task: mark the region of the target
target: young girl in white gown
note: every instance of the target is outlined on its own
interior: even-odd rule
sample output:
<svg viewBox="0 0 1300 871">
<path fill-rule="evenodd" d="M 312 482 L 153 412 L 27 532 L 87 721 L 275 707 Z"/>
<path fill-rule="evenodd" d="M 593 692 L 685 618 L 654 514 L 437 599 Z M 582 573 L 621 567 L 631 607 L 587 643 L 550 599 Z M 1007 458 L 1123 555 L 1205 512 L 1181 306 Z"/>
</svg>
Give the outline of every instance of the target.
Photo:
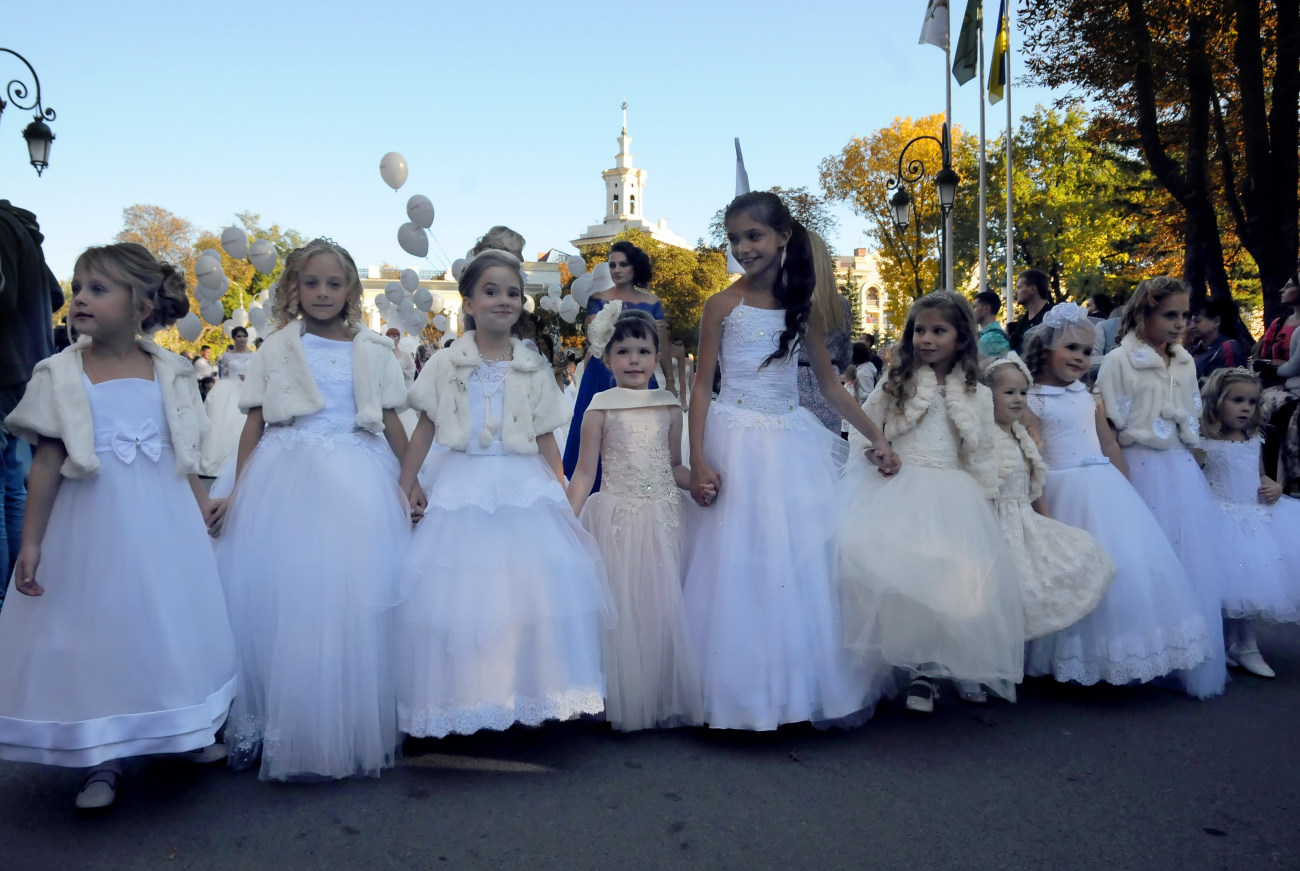
<svg viewBox="0 0 1300 871">
<path fill-rule="evenodd" d="M 1262 677 L 1276 676 L 1261 656 L 1255 634 L 1255 620 L 1300 623 L 1300 501 L 1282 495 L 1280 486 L 1262 473 L 1261 461 L 1261 386 L 1256 375 L 1241 367 L 1214 371 L 1203 388 L 1202 445 L 1205 455 L 1204 471 L 1220 512 L 1221 546 L 1233 559 L 1236 569 L 1224 580 L 1223 609 L 1229 663 Z"/>
<path fill-rule="evenodd" d="M 896 478 L 882 479 L 863 460 L 860 442 L 853 436 L 845 483 L 851 496 L 839 530 L 840 564 L 850 645 L 862 655 L 877 656 L 912 675 L 906 703 L 908 710 L 923 714 L 933 712 L 937 678 L 954 679 L 964 701 L 986 702 L 985 686 L 1004 699 L 1015 700 L 1015 685 L 1022 680 L 1024 628 L 1021 582 L 990 502 L 998 490 L 993 407 L 990 391 L 978 381 L 975 320 L 966 300 L 956 295 L 937 291 L 913 302 L 893 364 L 862 406 L 902 458 L 902 471 Z"/>
<path fill-rule="evenodd" d="M 374 776 L 393 763 L 397 738 L 391 656 L 391 607 L 397 599 L 398 568 L 409 537 L 409 508 L 396 483 L 407 440 L 395 410 L 405 402 L 405 384 L 389 341 L 361 326 L 361 286 L 354 263 L 345 249 L 319 238 L 288 255 L 274 306 L 279 328 L 267 337 L 246 377 L 241 402 L 248 415 L 240 446 L 234 488 L 218 547 L 218 560 L 239 650 L 241 688 L 226 734 L 234 767 L 252 766 L 261 757 L 259 777 L 278 780 Z"/>
<path fill-rule="evenodd" d="M 414 737 L 439 737 L 601 713 L 604 691 L 601 662 L 601 623 L 614 619 L 598 548 L 571 511 L 563 489 L 560 457 L 553 433 L 571 414 L 547 362 L 510 335 L 523 310 L 521 263 L 512 253 L 488 248 L 469 261 L 459 279 L 464 308 L 474 327 L 429 362 L 409 394 L 409 404 L 421 413 L 402 471 L 402 481 L 412 487 L 434 437 L 447 450 L 437 466 L 423 517 L 413 534 L 402 571 L 403 600 L 397 611 L 398 715 L 400 730 Z"/>
<path fill-rule="evenodd" d="M 607 688 L 606 718 L 615 729 L 625 731 L 698 722 L 701 705 L 699 678 L 686 621 L 681 586 L 681 489 L 688 489 L 690 472 L 680 461 L 682 414 L 678 398 L 666 389 L 648 389 L 658 351 L 658 327 L 650 314 L 634 309 L 625 311 L 619 301 L 608 304 L 589 325 L 588 337 L 596 354 L 611 371 L 617 386 L 595 395 L 584 416 L 580 455 L 567 491 L 571 506 L 599 544 L 606 566 L 620 621 L 604 635 L 604 668 Z M 602 490 L 591 495 L 599 460 L 603 465 Z"/>
<path fill-rule="evenodd" d="M 154 259 L 141 245 L 128 243 L 88 249 L 75 263 L 69 319 L 82 338 L 71 347 L 37 365 L 22 401 L 5 422 L 10 431 L 36 445 L 20 552 L 0 622 L 0 759 L 73 767 L 94 766 L 77 798 L 78 809 L 104 808 L 113 802 L 122 757 L 188 751 L 201 762 L 224 758 L 224 747 L 212 744 L 236 691 L 235 648 L 204 520 L 214 509 L 196 475 L 204 416 L 191 364 L 140 335 L 172 324 L 188 310 L 184 272 Z"/>
<path fill-rule="evenodd" d="M 1055 306 L 1026 340 L 1026 360 L 1035 381 L 1029 395 L 1029 406 L 1041 434 L 1048 471 L 1044 487 L 1045 512 L 1054 519 L 1089 532 L 1104 547 L 1116 567 L 1116 574 L 1098 606 L 1087 616 L 1067 628 L 1028 644 L 1026 672 L 1084 684 L 1145 682 L 1174 672 L 1192 696 L 1205 692 L 1188 672 L 1213 655 L 1205 618 L 1185 572 L 1158 523 L 1124 475 L 1124 458 L 1099 406 L 1080 379 L 1088 373 L 1096 329 L 1081 306 L 1069 303 Z"/>
<path fill-rule="evenodd" d="M 1227 551 L 1218 546 L 1223 533 L 1218 510 L 1192 449 L 1199 446 L 1201 401 L 1193 357 L 1180 344 L 1186 325 L 1191 292 L 1183 281 L 1165 276 L 1141 281 L 1127 306 L 1119 329 L 1120 345 L 1104 357 L 1095 383 L 1108 420 L 1123 451 L 1129 478 L 1166 534 L 1191 583 L 1205 621 L 1215 655 L 1185 677 L 1185 684 L 1193 695 L 1202 698 L 1222 693 L 1227 679 L 1221 611 L 1225 579 L 1238 569 Z"/>
<path fill-rule="evenodd" d="M 1039 513 L 1047 469 L 1033 436 L 1021 421 L 1032 379 L 1026 365 L 1014 351 L 985 362 L 982 376 L 992 392 L 997 429 L 995 445 L 1000 483 L 994 506 L 1022 583 L 1026 640 L 1033 639 L 1067 628 L 1092 612 L 1101 600 L 1114 575 L 1115 566 L 1095 539 L 1088 532 L 1056 521 Z"/>
<path fill-rule="evenodd" d="M 692 495 L 701 507 L 688 542 L 684 590 L 687 619 L 700 665 L 704 720 L 713 728 L 772 730 L 784 723 L 866 718 L 882 691 L 884 674 L 878 662 L 855 666 L 844 648 L 832 536 L 838 513 L 833 497 L 839 472 L 834 451 L 844 445 L 799 404 L 796 373 L 798 343 L 804 343 L 821 389 L 844 417 L 878 443 L 872 459 L 892 475 L 898 460 L 848 393 L 839 387 L 825 349 L 820 320 L 810 314 L 814 275 L 809 235 L 774 193 L 756 192 L 736 197 L 724 212 L 731 249 L 746 270 L 743 278 L 704 302 L 698 364 L 689 414 Z M 721 365 L 721 391 L 711 400 L 714 372 Z"/>
<path fill-rule="evenodd" d="M 218 368 L 220 377 L 204 402 L 210 424 L 201 444 L 200 475 L 217 477 L 236 455 L 246 416 L 240 405 L 240 398 L 245 378 L 255 355 L 248 347 L 248 330 L 243 327 L 236 327 L 230 331 L 234 345 L 221 356 Z"/>
</svg>

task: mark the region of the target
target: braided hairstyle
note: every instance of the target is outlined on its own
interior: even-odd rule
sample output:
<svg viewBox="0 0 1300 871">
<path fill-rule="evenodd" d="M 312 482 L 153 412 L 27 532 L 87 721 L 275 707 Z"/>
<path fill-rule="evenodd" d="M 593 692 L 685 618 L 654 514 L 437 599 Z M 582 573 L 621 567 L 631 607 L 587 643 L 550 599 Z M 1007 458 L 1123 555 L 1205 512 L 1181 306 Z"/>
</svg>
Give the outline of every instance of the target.
<svg viewBox="0 0 1300 871">
<path fill-rule="evenodd" d="M 775 193 L 760 191 L 739 195 L 725 208 L 724 224 L 740 213 L 781 233 L 789 232 L 790 238 L 784 253 L 784 259 L 772 291 L 774 297 L 785 313 L 785 327 L 779 337 L 777 349 L 764 360 L 763 366 L 785 358 L 796 351 L 805 334 L 812 309 L 812 301 L 816 280 L 812 244 L 807 229 L 794 219 L 785 203 Z"/>
</svg>

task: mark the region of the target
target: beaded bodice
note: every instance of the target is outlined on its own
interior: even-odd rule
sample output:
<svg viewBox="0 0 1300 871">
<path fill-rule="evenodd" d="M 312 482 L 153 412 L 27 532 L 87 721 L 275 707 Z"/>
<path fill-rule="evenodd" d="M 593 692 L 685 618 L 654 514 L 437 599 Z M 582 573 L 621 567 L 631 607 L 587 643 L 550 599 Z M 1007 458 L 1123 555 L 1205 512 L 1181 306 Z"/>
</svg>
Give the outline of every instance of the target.
<svg viewBox="0 0 1300 871">
<path fill-rule="evenodd" d="M 677 504 L 682 500 L 674 479 L 669 444 L 672 409 L 664 406 L 606 410 L 601 453 L 603 473 L 601 487 L 604 494 L 641 501 L 656 501 Z"/>
<path fill-rule="evenodd" d="M 1041 421 L 1042 456 L 1050 469 L 1063 469 L 1110 463 L 1102 451 L 1096 427 L 1096 405 L 1094 399 L 1081 382 L 1076 382 L 1065 388 L 1042 385 L 1032 386 L 1028 399 L 1028 407 Z"/>
<path fill-rule="evenodd" d="M 220 370 L 223 378 L 238 378 L 244 376 L 251 366 L 255 355 L 251 352 L 236 352 L 232 350 L 225 353 L 222 357 L 220 363 Z"/>
<path fill-rule="evenodd" d="M 740 303 L 724 318 L 720 349 L 721 387 L 715 405 L 742 417 L 751 418 L 756 425 L 783 424 L 785 416 L 791 415 L 799 406 L 797 379 L 797 358 L 793 353 L 762 367 L 763 361 L 777 348 L 779 336 L 785 325 L 785 310 L 758 309 Z"/>
<path fill-rule="evenodd" d="M 1243 442 L 1214 439 L 1204 439 L 1201 444 L 1206 456 L 1204 471 L 1211 489 L 1218 500 L 1249 505 L 1258 505 L 1258 491 L 1260 484 L 1260 467 L 1261 439 L 1257 436 Z"/>
<path fill-rule="evenodd" d="M 937 468 L 960 468 L 960 438 L 948 414 L 944 389 L 935 389 L 926 410 L 913 428 L 895 436 L 886 425 L 885 434 L 895 451 L 904 463 Z"/>
</svg>

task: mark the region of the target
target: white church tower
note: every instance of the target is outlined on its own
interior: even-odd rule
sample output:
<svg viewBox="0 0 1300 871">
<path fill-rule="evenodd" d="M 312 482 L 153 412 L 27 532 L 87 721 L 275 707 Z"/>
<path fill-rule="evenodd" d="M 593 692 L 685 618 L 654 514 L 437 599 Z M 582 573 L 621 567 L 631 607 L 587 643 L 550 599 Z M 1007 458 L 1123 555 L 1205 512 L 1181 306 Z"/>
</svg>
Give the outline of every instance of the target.
<svg viewBox="0 0 1300 871">
<path fill-rule="evenodd" d="M 647 174 L 645 169 L 634 168 L 630 146 L 632 139 L 627 130 L 627 105 L 625 101 L 622 105 L 623 119 L 621 134 L 618 138 L 619 152 L 615 158 L 615 166 L 602 172 L 606 190 L 604 221 L 600 224 L 592 225 L 578 238 L 570 241 L 579 247 L 608 242 L 625 229 L 630 227 L 644 230 L 659 241 L 684 248 L 692 247 L 683 238 L 668 229 L 666 221 L 661 220 L 653 224 L 644 219 L 644 192 Z"/>
</svg>

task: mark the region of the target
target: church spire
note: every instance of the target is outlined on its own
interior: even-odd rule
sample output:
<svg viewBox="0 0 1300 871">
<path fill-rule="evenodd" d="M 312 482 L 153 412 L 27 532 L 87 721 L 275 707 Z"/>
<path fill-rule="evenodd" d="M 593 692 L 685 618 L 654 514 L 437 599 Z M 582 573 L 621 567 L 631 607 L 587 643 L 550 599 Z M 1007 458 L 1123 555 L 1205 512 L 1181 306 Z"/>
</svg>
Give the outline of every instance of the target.
<svg viewBox="0 0 1300 871">
<path fill-rule="evenodd" d="M 622 101 L 622 134 L 626 136 L 627 130 L 627 101 Z"/>
</svg>

